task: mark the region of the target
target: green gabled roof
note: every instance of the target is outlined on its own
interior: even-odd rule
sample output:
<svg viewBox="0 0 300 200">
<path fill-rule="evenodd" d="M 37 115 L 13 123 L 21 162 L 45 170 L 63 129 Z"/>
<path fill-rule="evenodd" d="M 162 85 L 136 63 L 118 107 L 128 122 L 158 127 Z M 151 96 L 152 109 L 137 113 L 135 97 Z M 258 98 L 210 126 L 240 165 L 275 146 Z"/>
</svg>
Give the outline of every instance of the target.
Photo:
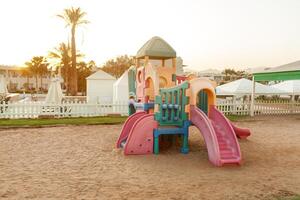
<svg viewBox="0 0 300 200">
<path fill-rule="evenodd" d="M 151 58 L 175 58 L 176 56 L 176 51 L 165 41 L 161 38 L 156 36 L 149 40 L 141 47 L 137 53 L 136 57 L 139 58 L 146 56 L 148 56 Z"/>
</svg>

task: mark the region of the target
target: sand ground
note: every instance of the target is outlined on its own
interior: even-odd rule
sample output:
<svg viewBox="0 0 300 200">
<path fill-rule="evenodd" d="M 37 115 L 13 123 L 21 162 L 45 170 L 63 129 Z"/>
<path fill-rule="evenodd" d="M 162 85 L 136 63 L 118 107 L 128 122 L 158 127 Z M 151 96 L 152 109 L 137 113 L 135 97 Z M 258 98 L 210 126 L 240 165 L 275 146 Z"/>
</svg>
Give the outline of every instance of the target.
<svg viewBox="0 0 300 200">
<path fill-rule="evenodd" d="M 211 165 L 208 160 L 203 138 L 195 128 L 191 128 L 190 145 L 190 153 L 186 155 L 178 153 L 179 149 L 171 148 L 157 156 L 153 155 L 143 156 L 124 156 L 121 151 L 114 146 L 122 125 L 102 126 L 74 126 L 43 128 L 12 129 L 0 131 L 0 199 L 174 199 L 273 199 L 300 194 L 300 116 L 262 117 L 257 117 L 253 120 L 246 120 L 235 123 L 242 127 L 249 127 L 253 134 L 248 140 L 240 142 L 243 159 L 242 166 L 229 166 L 218 168 Z"/>
</svg>

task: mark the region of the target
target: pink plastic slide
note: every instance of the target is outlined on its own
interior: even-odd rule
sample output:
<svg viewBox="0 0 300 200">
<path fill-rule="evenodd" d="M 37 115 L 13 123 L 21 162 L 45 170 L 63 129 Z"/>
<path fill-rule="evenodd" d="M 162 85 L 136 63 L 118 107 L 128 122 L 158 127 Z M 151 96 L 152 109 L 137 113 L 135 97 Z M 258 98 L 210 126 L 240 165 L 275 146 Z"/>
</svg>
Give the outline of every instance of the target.
<svg viewBox="0 0 300 200">
<path fill-rule="evenodd" d="M 119 148 L 122 146 L 120 146 L 123 141 L 126 141 L 127 138 L 130 132 L 130 131 L 134 124 L 141 116 L 146 115 L 146 112 L 138 112 L 128 117 L 122 128 L 122 130 L 116 145 L 118 149 Z"/>
<path fill-rule="evenodd" d="M 241 139 L 246 139 L 249 135 L 250 137 L 251 133 L 249 129 L 244 128 L 240 128 L 236 126 L 231 122 L 230 122 L 232 127 L 233 127 L 234 130 L 237 137 Z"/>
<path fill-rule="evenodd" d="M 227 118 L 219 111 L 214 107 L 216 106 L 211 106 L 209 112 L 209 117 L 207 117 L 205 113 L 195 106 L 191 106 L 190 118 L 192 123 L 197 127 L 202 134 L 204 138 L 207 147 L 209 160 L 216 166 L 221 166 L 224 164 L 240 164 L 241 160 L 241 156 L 240 149 L 237 139 L 236 135 L 231 124 Z"/>
<path fill-rule="evenodd" d="M 131 129 L 125 144 L 124 147 L 124 153 L 125 155 L 134 154 L 152 154 L 153 152 L 153 130 L 158 127 L 158 122 L 154 120 L 154 115 L 152 114 L 145 114 L 147 115 L 142 115 L 134 124 Z"/>
</svg>

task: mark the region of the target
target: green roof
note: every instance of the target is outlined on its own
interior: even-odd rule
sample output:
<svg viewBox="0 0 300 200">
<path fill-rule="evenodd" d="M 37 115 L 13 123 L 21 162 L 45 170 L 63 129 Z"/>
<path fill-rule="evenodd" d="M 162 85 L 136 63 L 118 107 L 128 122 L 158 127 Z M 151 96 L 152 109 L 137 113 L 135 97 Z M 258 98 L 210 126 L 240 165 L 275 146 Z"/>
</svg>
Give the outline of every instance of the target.
<svg viewBox="0 0 300 200">
<path fill-rule="evenodd" d="M 175 58 L 176 56 L 176 51 L 165 41 L 161 38 L 156 36 L 149 40 L 141 47 L 137 53 L 136 57 L 139 58 L 147 56 L 149 56 L 149 58 L 166 58 L 164 59 L 171 58 Z"/>
<path fill-rule="evenodd" d="M 266 68 L 262 71 L 254 72 L 253 75 L 255 80 L 257 81 L 261 81 L 280 80 L 299 80 L 300 78 L 300 61 L 295 61 L 297 62 L 290 63 L 276 67 L 272 68 Z"/>
</svg>

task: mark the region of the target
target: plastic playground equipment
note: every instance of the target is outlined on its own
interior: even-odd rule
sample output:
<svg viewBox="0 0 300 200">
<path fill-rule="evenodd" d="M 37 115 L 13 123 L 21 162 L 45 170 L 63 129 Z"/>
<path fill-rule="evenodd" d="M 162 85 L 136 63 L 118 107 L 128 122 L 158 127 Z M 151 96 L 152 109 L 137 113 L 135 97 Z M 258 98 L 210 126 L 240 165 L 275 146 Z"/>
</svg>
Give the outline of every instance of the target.
<svg viewBox="0 0 300 200">
<path fill-rule="evenodd" d="M 172 47 L 162 39 L 158 37 L 153 37 L 137 52 L 136 59 L 136 67 L 130 69 L 129 73 L 132 78 L 129 78 L 129 92 L 135 95 L 137 103 L 135 105 L 137 112 L 129 116 L 123 127 L 119 138 L 117 142 L 117 148 L 124 148 L 124 155 L 139 154 L 159 154 L 161 140 L 163 135 L 178 135 L 181 139 L 181 153 L 189 153 L 188 139 L 189 131 L 189 126 L 193 125 L 198 128 L 204 139 L 207 147 L 209 161 L 216 166 L 221 166 L 225 164 L 241 164 L 241 154 L 239 144 L 237 138 L 247 138 L 250 134 L 249 130 L 236 127 L 216 108 L 216 96 L 214 83 L 204 78 L 196 78 L 193 76 L 176 76 L 176 53 Z"/>
</svg>

